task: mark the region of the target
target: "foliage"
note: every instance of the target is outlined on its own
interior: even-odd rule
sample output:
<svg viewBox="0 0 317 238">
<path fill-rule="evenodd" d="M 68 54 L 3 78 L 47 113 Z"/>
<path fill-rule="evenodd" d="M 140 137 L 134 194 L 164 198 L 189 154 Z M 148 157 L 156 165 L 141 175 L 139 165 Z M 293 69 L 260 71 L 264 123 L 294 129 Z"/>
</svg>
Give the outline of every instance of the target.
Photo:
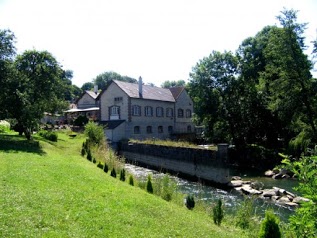
<svg viewBox="0 0 317 238">
<path fill-rule="evenodd" d="M 135 79 L 131 78 L 127 76 L 122 76 L 115 72 L 111 71 L 109 72 L 105 72 L 99 75 L 93 80 L 94 84 L 94 85 L 98 85 L 98 88 L 102 90 L 106 89 L 108 87 L 112 80 L 117 80 L 131 83 L 135 83 L 138 81 Z"/>
<path fill-rule="evenodd" d="M 103 169 L 104 167 L 104 165 L 99 161 L 97 165 L 98 168 Z"/>
<path fill-rule="evenodd" d="M 179 87 L 184 87 L 186 84 L 187 83 L 183 80 L 174 81 L 176 80 L 172 81 L 164 81 L 161 85 L 162 88 L 166 88 Z"/>
<path fill-rule="evenodd" d="M 236 225 L 241 228 L 243 229 L 247 229 L 250 227 L 253 215 L 254 200 L 252 198 L 248 198 L 246 196 L 240 207 L 237 211 L 236 214 L 235 219 L 236 217 Z"/>
<path fill-rule="evenodd" d="M 58 140 L 58 135 L 57 133 L 52 131 L 41 130 L 38 132 L 40 136 L 48 140 L 55 142 Z"/>
<path fill-rule="evenodd" d="M 151 182 L 152 178 L 150 174 L 147 176 L 146 190 L 147 192 L 153 194 L 153 189 L 152 180 Z"/>
<path fill-rule="evenodd" d="M 185 204 L 188 209 L 191 210 L 195 207 L 195 200 L 193 195 L 187 195 L 187 196 L 185 200 Z"/>
<path fill-rule="evenodd" d="M 298 237 L 316 237 L 317 231 L 317 223 L 316 219 L 317 215 L 317 209 L 316 205 L 317 201 L 317 156 L 316 155 L 312 156 L 306 156 L 302 157 L 297 161 L 292 161 L 289 159 L 284 159 L 283 162 L 285 168 L 293 172 L 299 180 L 299 185 L 296 189 L 306 198 L 311 200 L 308 202 L 303 202 L 300 207 L 295 210 L 295 215 L 291 216 L 290 221 L 291 229 L 295 232 Z"/>
<path fill-rule="evenodd" d="M 129 175 L 129 184 L 132 186 L 134 186 L 134 179 L 132 175 Z"/>
<path fill-rule="evenodd" d="M 76 126 L 85 126 L 89 121 L 89 119 L 84 115 L 80 115 L 73 121 L 73 125 Z"/>
<path fill-rule="evenodd" d="M 281 234 L 279 226 L 279 219 L 275 216 L 273 211 L 267 210 L 265 213 L 265 219 L 262 221 L 258 238 L 269 238 L 273 237 L 276 238 L 280 238 L 281 236 Z"/>
<path fill-rule="evenodd" d="M 10 123 L 4 120 L 0 120 L 0 133 L 2 133 L 6 132 L 10 130 Z"/>
<path fill-rule="evenodd" d="M 116 178 L 117 174 L 115 168 L 112 168 L 111 173 L 110 175 L 115 178 Z"/>
<path fill-rule="evenodd" d="M 104 165 L 103 171 L 106 173 L 108 173 L 108 166 L 109 165 L 105 164 Z"/>
<path fill-rule="evenodd" d="M 89 122 L 85 127 L 85 133 L 87 137 L 88 135 L 89 141 L 93 144 L 95 144 L 100 145 L 105 142 L 105 139 L 104 130 L 102 126 L 100 126 L 93 122 Z"/>
<path fill-rule="evenodd" d="M 125 181 L 125 169 L 122 169 L 120 172 L 120 179 L 121 181 Z"/>
<path fill-rule="evenodd" d="M 84 156 L 85 156 L 86 152 L 85 148 L 83 146 L 81 150 L 81 155 Z"/>
<path fill-rule="evenodd" d="M 93 89 L 94 89 L 94 84 L 91 82 L 87 82 L 83 84 L 81 88 L 83 91 L 89 91 Z"/>
<path fill-rule="evenodd" d="M 92 158 L 91 151 L 89 148 L 87 151 L 87 157 L 86 157 L 88 161 L 92 161 Z"/>
<path fill-rule="evenodd" d="M 224 215 L 222 203 L 221 199 L 218 199 L 217 204 L 213 207 L 212 211 L 213 209 L 213 220 L 216 225 L 220 226 L 221 223 L 223 219 Z"/>
<path fill-rule="evenodd" d="M 155 189 L 155 194 L 161 197 L 165 200 L 167 201 L 171 201 L 174 193 L 176 190 L 177 186 L 176 182 L 175 182 L 171 180 L 169 175 L 168 174 L 164 174 L 164 176 L 160 178 L 155 179 L 154 187 Z"/>
</svg>

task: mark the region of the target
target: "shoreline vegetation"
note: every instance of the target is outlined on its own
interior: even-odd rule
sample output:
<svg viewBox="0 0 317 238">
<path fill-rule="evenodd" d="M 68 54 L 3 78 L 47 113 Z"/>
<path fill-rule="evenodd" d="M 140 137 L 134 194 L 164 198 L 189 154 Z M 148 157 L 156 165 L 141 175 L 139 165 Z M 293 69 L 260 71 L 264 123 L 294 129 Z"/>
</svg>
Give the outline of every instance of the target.
<svg viewBox="0 0 317 238">
<path fill-rule="evenodd" d="M 202 201 L 197 200 L 194 208 L 190 210 L 186 208 L 184 202 L 186 195 L 177 193 L 174 185 L 165 180 L 159 181 L 153 181 L 153 195 L 147 190 L 148 184 L 135 180 L 131 174 L 123 174 L 123 158 L 119 158 L 108 148 L 100 145 L 91 147 L 91 164 L 86 155 L 81 155 L 80 151 L 85 143 L 87 137 L 79 133 L 75 137 L 71 131 L 57 132 L 58 138 L 57 142 L 50 141 L 38 135 L 34 135 L 34 140 L 30 141 L 11 132 L 0 135 L 0 177 L 2 190 L 0 220 L 0 237 L 54 237 L 58 236 L 69 237 L 99 237 L 103 236 L 120 237 L 257 237 L 262 219 L 246 213 L 247 205 L 234 216 L 226 214 L 225 209 L 221 225 L 214 225 L 213 211 L 216 206 L 208 206 Z M 280 223 L 282 232 L 287 232 L 288 224 Z M 117 170 L 117 177 L 110 175 L 112 170 Z M 105 169 L 105 164 L 107 164 L 107 173 Z"/>
</svg>

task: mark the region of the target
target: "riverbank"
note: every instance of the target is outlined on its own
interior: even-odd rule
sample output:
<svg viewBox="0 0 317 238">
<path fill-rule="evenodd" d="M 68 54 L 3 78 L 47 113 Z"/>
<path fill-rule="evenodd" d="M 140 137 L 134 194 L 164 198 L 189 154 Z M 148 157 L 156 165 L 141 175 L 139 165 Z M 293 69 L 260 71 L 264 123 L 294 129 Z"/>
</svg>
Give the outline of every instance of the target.
<svg viewBox="0 0 317 238">
<path fill-rule="evenodd" d="M 35 141 L 29 142 L 15 134 L 7 135 L 0 135 L 0 141 L 8 143 L 0 143 L 0 176 L 2 196 L 1 195 L 0 233 L 0 237 L 123 237 L 247 237 L 246 232 L 232 225 L 232 221 L 225 219 L 221 226 L 214 225 L 212 218 L 205 212 L 188 210 L 185 206 L 181 207 L 150 194 L 140 188 L 131 186 L 127 183 L 116 179 L 105 173 L 94 164 L 89 162 L 80 155 L 80 151 L 84 138 L 81 134 L 72 139 L 66 133 L 58 133 L 58 142 L 50 142 L 35 136 Z"/>
</svg>

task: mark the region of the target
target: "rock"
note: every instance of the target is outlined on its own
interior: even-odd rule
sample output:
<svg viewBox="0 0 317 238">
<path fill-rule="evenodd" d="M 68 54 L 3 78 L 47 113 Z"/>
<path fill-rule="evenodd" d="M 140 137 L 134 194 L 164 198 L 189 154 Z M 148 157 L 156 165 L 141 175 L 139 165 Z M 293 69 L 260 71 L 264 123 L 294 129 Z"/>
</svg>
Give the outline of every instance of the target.
<svg viewBox="0 0 317 238">
<path fill-rule="evenodd" d="M 258 190 L 259 190 L 263 189 L 264 185 L 262 182 L 254 181 L 256 182 L 251 182 L 250 186 L 251 184 L 251 188 Z"/>
<path fill-rule="evenodd" d="M 292 202 L 287 202 L 284 204 L 290 207 L 294 207 L 293 208 L 300 206 L 296 203 Z"/>
<path fill-rule="evenodd" d="M 278 173 L 274 175 L 271 177 L 274 179 L 281 179 L 283 175 L 282 173 Z"/>
<path fill-rule="evenodd" d="M 310 200 L 306 198 L 298 196 L 296 197 L 294 197 L 293 202 L 296 203 L 309 202 Z"/>
<path fill-rule="evenodd" d="M 241 189 L 242 192 L 247 195 L 258 195 L 262 194 L 262 191 L 257 190 L 250 187 L 252 186 L 249 185 L 243 185 Z"/>
<path fill-rule="evenodd" d="M 267 197 L 271 198 L 272 196 L 276 196 L 277 195 L 277 191 L 274 189 L 264 189 L 262 195 L 263 197 Z"/>
<path fill-rule="evenodd" d="M 228 186 L 233 187 L 241 187 L 243 185 L 243 181 L 241 180 L 234 180 L 230 182 L 229 181 Z"/>
<path fill-rule="evenodd" d="M 276 174 L 280 172 L 280 170 L 275 168 L 274 170 L 273 168 L 273 173 Z"/>
<path fill-rule="evenodd" d="M 277 201 L 278 203 L 283 204 L 291 202 L 287 196 L 282 196 L 284 197 L 280 197 Z"/>
<path fill-rule="evenodd" d="M 290 175 L 286 174 L 284 174 L 283 176 L 282 174 L 282 179 L 286 179 L 290 178 Z"/>
<path fill-rule="evenodd" d="M 237 176 L 232 176 L 232 180 L 241 180 L 241 177 Z"/>
<path fill-rule="evenodd" d="M 271 177 L 276 174 L 271 170 L 267 170 L 264 175 L 268 177 Z"/>
<path fill-rule="evenodd" d="M 283 196 L 287 194 L 285 189 L 279 189 L 277 193 L 278 196 Z"/>
</svg>

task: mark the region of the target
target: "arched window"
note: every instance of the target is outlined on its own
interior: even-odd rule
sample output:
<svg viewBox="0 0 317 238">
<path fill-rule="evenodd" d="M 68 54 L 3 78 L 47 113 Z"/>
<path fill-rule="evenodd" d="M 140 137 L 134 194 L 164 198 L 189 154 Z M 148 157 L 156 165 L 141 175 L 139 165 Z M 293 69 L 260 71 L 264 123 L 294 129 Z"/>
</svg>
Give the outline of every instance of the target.
<svg viewBox="0 0 317 238">
<path fill-rule="evenodd" d="M 109 108 L 109 112 L 110 120 L 116 120 L 120 119 L 120 107 L 118 106 L 112 106 Z"/>
<path fill-rule="evenodd" d="M 179 118 L 183 118 L 184 117 L 184 113 L 183 109 L 178 109 L 178 116 Z"/>
<path fill-rule="evenodd" d="M 191 118 L 191 111 L 192 110 L 188 109 L 186 111 L 186 118 Z"/>
<path fill-rule="evenodd" d="M 152 132 L 152 126 L 147 126 L 146 128 L 146 132 L 149 134 L 153 133 Z"/>
<path fill-rule="evenodd" d="M 173 133 L 173 126 L 168 126 L 168 131 L 169 133 Z"/>
<path fill-rule="evenodd" d="M 159 117 L 163 117 L 164 115 L 163 108 L 161 107 L 157 107 L 156 110 L 156 116 Z"/>
<path fill-rule="evenodd" d="M 145 109 L 145 116 L 150 117 L 154 116 L 153 115 L 153 108 L 150 106 L 146 106 Z"/>
<path fill-rule="evenodd" d="M 163 133 L 163 126 L 158 126 L 158 133 Z"/>
<path fill-rule="evenodd" d="M 132 115 L 135 116 L 141 116 L 141 107 L 137 105 L 133 105 L 132 108 Z"/>
<path fill-rule="evenodd" d="M 140 126 L 135 126 L 134 129 L 134 134 L 140 134 Z"/>
</svg>

